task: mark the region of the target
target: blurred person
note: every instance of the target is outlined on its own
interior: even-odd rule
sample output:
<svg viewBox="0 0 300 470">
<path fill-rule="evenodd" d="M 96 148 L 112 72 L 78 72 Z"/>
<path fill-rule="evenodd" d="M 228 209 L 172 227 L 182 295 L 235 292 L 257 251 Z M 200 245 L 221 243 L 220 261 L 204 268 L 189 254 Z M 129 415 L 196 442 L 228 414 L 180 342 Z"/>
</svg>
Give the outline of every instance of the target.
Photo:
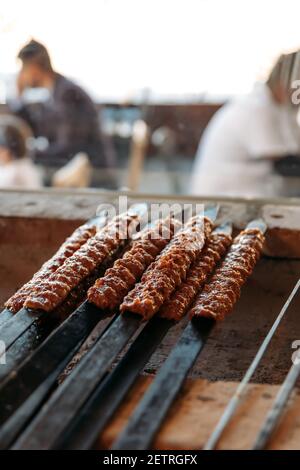
<svg viewBox="0 0 300 470">
<path fill-rule="evenodd" d="M 29 157 L 27 152 L 26 143 L 21 131 L 18 127 L 2 118 L 0 121 L 0 188 L 37 188 L 42 185 L 40 172 L 35 166 Z"/>
<path fill-rule="evenodd" d="M 71 188 L 82 188 L 90 186 L 92 172 L 92 168 L 90 164 L 88 156 L 84 153 L 78 153 L 73 159 L 64 166 L 54 173 L 52 180 L 52 187 Z"/>
<path fill-rule="evenodd" d="M 236 99 L 224 105 L 213 117 L 205 130 L 198 149 L 192 174 L 191 193 L 201 195 L 224 195 L 253 197 L 300 196 L 300 178 L 286 178 L 296 173 L 299 177 L 300 151 L 300 128 L 297 121 L 298 107 L 293 104 L 291 97 L 293 91 L 289 83 L 287 87 L 282 78 L 283 62 L 291 64 L 295 58 L 296 52 L 279 58 L 265 83 L 257 83 L 252 92 L 243 98 Z"/>
<path fill-rule="evenodd" d="M 57 168 L 63 166 L 78 153 L 83 152 L 87 154 L 93 166 L 100 167 L 107 167 L 108 163 L 105 153 L 101 135 L 99 118 L 96 107 L 86 92 L 80 87 L 54 70 L 46 47 L 35 40 L 32 40 L 20 50 L 18 57 L 21 61 L 22 66 L 17 79 L 18 98 L 10 103 L 12 110 L 30 125 L 37 140 L 38 145 L 36 151 L 36 162 L 44 166 Z M 39 88 L 47 92 L 40 94 L 42 100 L 38 103 L 26 102 L 26 90 Z"/>
</svg>

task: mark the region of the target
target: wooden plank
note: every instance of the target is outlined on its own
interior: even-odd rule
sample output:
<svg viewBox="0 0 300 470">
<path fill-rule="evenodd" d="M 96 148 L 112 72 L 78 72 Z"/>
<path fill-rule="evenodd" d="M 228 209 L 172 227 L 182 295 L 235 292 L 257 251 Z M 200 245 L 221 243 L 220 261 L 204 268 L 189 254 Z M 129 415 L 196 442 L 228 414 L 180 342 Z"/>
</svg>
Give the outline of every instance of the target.
<svg viewBox="0 0 300 470">
<path fill-rule="evenodd" d="M 215 426 L 237 386 L 237 382 L 210 382 L 200 379 L 189 379 L 174 403 L 153 444 L 153 449 L 164 450 L 196 450 L 202 448 Z M 250 384 L 248 393 L 242 406 L 219 442 L 218 449 L 250 449 L 254 442 L 258 431 L 279 389 L 279 385 L 257 384 Z M 150 376 L 140 376 L 139 380 L 125 398 L 122 404 L 97 441 L 96 447 L 100 449 L 109 449 L 114 441 L 126 424 L 137 404 L 154 379 Z M 285 450 L 289 449 L 300 450 L 300 392 L 296 391 L 280 424 L 270 443 L 269 448 Z"/>
</svg>

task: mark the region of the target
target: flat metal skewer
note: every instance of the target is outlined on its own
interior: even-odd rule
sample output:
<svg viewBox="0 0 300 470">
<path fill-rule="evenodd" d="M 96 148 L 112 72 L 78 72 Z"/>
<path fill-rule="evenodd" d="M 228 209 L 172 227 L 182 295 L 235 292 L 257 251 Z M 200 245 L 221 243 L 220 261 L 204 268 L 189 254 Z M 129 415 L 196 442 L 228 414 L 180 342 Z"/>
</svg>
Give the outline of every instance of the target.
<svg viewBox="0 0 300 470">
<path fill-rule="evenodd" d="M 7 321 L 11 318 L 13 317 L 13 313 L 8 309 L 6 308 L 2 310 L 0 314 L 0 327 Z"/>
<path fill-rule="evenodd" d="M 60 317 L 65 317 L 69 312 L 76 309 L 76 305 L 83 305 L 84 313 L 88 315 L 91 310 L 95 310 L 96 307 L 83 302 L 84 297 L 82 292 L 87 290 L 94 282 L 97 278 L 102 276 L 108 267 L 110 267 L 119 254 L 118 250 L 111 258 L 107 259 L 93 275 L 83 281 L 78 287 L 78 292 L 73 291 L 73 296 L 67 298 L 65 302 L 60 305 L 57 309 L 53 311 L 51 315 L 47 315 L 46 321 L 38 321 L 32 324 L 6 351 L 6 363 L 0 369 L 0 383 L 6 379 L 9 373 L 17 369 L 20 364 L 26 359 L 26 357 L 36 349 L 62 321 Z M 103 319 L 105 312 L 100 312 L 97 308 L 98 317 L 103 320 L 99 331 L 99 337 L 104 327 L 108 322 Z M 64 328 L 69 328 L 69 323 L 65 320 L 64 324 L 61 328 L 60 335 L 63 335 Z M 47 344 L 45 347 L 48 348 Z"/>
<path fill-rule="evenodd" d="M 165 319 L 158 316 L 154 316 L 142 331 L 111 375 L 107 377 L 95 391 L 86 404 L 77 414 L 69 430 L 64 433 L 62 439 L 56 442 L 55 447 L 73 449 L 86 449 L 90 448 L 118 407 L 144 367 L 152 354 L 169 330 L 175 323 L 174 321 Z M 232 233 L 232 225 L 229 223 L 225 223 L 215 228 L 213 233 Z"/>
<path fill-rule="evenodd" d="M 48 321 L 35 323 L 14 342 L 6 352 L 5 357 L 5 364 L 2 364 L 0 368 L 0 385 L 5 380 L 12 371 L 16 371 L 18 367 L 50 334 L 57 326 L 61 323 L 58 318 L 52 319 L 52 316 L 46 320 Z"/>
<path fill-rule="evenodd" d="M 183 383 L 186 377 L 204 346 L 209 335 L 216 322 L 212 319 L 201 317 L 203 318 L 193 318 L 187 326 L 179 340 L 142 399 L 140 403 L 132 415 L 127 426 L 117 439 L 112 448 L 114 450 L 125 450 L 129 449 L 140 450 L 148 449 L 152 442 L 155 434 L 158 430 Z M 258 228 L 264 232 L 266 229 L 266 224 L 261 220 L 256 220 L 247 225 L 247 228 Z"/>
<path fill-rule="evenodd" d="M 261 428 L 254 444 L 251 450 L 260 450 L 264 449 L 267 445 L 284 412 L 287 406 L 288 401 L 299 377 L 300 373 L 300 363 L 294 363 L 290 369 L 277 395 L 274 403 L 272 407 L 267 416 L 266 420 Z"/>
<path fill-rule="evenodd" d="M 0 386 L 0 426 L 5 422 L 42 382 L 46 379 L 73 350 L 80 347 L 83 342 L 99 321 L 103 319 L 99 314 L 99 310 L 95 308 L 85 301 L 69 318 L 54 331 L 48 337 L 21 365 L 17 370 L 8 375 L 6 379 Z"/>
<path fill-rule="evenodd" d="M 0 315 L 0 340 L 4 342 L 6 347 L 6 352 L 17 340 L 23 334 L 37 321 L 47 316 L 46 312 L 35 310 L 29 310 L 25 308 L 21 308 L 16 314 L 12 314 L 8 309 L 4 309 Z M 108 221 L 108 215 L 106 210 L 105 209 L 85 223 L 87 225 L 97 225 L 98 229 L 104 228 Z M 145 209 L 144 204 L 141 204 L 141 208 Z M 138 211 L 138 204 L 137 209 Z"/>
<path fill-rule="evenodd" d="M 36 321 L 8 348 L 6 348 L 6 363 L 0 369 L 0 384 L 12 370 L 16 370 L 19 365 L 24 361 L 29 354 L 37 348 L 61 322 L 61 317 L 64 317 L 69 312 L 76 309 L 76 305 L 83 305 L 84 296 L 81 292 L 87 290 L 89 286 L 93 284 L 96 278 L 101 277 L 107 268 L 109 268 L 119 253 L 118 250 L 114 255 L 101 265 L 99 269 L 91 276 L 82 281 L 79 285 L 77 295 L 74 288 L 72 298 L 68 298 L 55 310 L 50 315 L 45 313 L 45 321 Z M 84 314 L 89 314 L 90 310 L 95 310 L 94 306 L 84 303 Z M 67 320 L 61 328 L 60 333 L 62 336 L 64 327 L 69 328 L 69 324 Z M 103 317 L 103 312 L 100 312 L 99 319 Z"/>
<path fill-rule="evenodd" d="M 72 357 L 73 353 L 72 351 L 47 378 L 44 382 L 42 382 L 30 396 L 17 410 L 0 428 L 0 450 L 8 449 L 13 443 L 36 412 L 51 393 L 55 387 L 57 378 L 64 369 Z"/>
<path fill-rule="evenodd" d="M 37 321 L 47 315 L 45 312 L 39 311 L 31 311 L 23 307 L 20 311 L 13 315 L 9 315 L 10 311 L 6 308 L 0 315 L 0 340 L 4 341 L 7 351 L 11 345 Z M 98 228 L 104 227 L 107 222 L 107 215 L 106 211 L 102 211 L 96 216 L 89 220 L 86 224 L 97 224 Z M 141 219 L 146 212 L 147 206 L 143 203 L 133 205 L 129 210 L 128 213 L 136 213 Z M 210 216 L 215 220 L 215 212 L 218 210 L 216 206 L 210 206 L 205 212 L 208 217 Z"/>
<path fill-rule="evenodd" d="M 53 448 L 58 438 L 68 427 L 77 413 L 85 403 L 103 378 L 111 365 L 121 351 L 126 345 L 134 333 L 138 330 L 142 323 L 142 318 L 138 315 L 126 314 L 118 317 L 100 339 L 86 355 L 73 372 L 57 390 L 53 394 L 50 399 L 32 423 L 26 430 L 14 446 L 15 449 L 46 449 Z M 218 210 L 218 206 L 210 206 L 204 211 L 204 215 L 214 221 Z"/>
<path fill-rule="evenodd" d="M 189 322 L 176 345 L 161 368 L 130 419 L 129 423 L 111 448 L 114 450 L 141 450 L 148 449 L 155 435 L 180 389 L 189 371 L 203 348 L 210 333 L 215 323 L 212 319 L 200 318 Z"/>
<path fill-rule="evenodd" d="M 118 355 L 141 325 L 142 319 L 135 315 L 128 315 L 117 316 L 117 318 L 93 347 L 83 358 L 72 373 L 52 395 L 49 400 L 13 447 L 15 449 L 50 449 L 55 443 L 57 436 L 61 435 L 79 410 L 94 390 L 97 385 L 104 376 Z"/>
<path fill-rule="evenodd" d="M 6 346 L 6 351 L 10 348 L 15 341 L 32 326 L 35 322 L 47 314 L 41 311 L 30 311 L 24 308 L 23 308 L 3 324 L 0 330 L 0 339 L 4 342 Z"/>
<path fill-rule="evenodd" d="M 224 412 L 214 430 L 203 449 L 206 450 L 211 450 L 215 448 L 224 430 L 232 418 L 243 399 L 245 394 L 246 388 L 258 366 L 275 333 L 280 323 L 291 303 L 298 291 L 300 286 L 300 279 L 299 279 L 272 326 L 260 347 L 256 355 L 246 373 L 229 402 Z"/>
<path fill-rule="evenodd" d="M 91 447 L 128 392 L 130 388 L 134 383 L 140 372 L 145 366 L 148 360 L 169 330 L 175 324 L 173 321 L 157 317 L 153 317 L 148 323 L 131 346 L 128 351 L 117 366 L 107 378 L 97 388 L 86 404 L 76 415 L 73 422 L 68 430 L 54 443 L 54 448 L 83 450 Z"/>
</svg>

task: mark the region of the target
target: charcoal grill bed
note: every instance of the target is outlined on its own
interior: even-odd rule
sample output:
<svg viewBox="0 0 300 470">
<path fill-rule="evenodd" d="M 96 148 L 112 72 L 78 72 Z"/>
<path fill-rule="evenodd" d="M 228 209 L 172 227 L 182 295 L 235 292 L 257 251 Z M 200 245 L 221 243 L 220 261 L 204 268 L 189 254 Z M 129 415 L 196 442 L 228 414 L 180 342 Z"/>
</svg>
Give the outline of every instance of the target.
<svg viewBox="0 0 300 470">
<path fill-rule="evenodd" d="M 234 384 L 238 383 L 275 318 L 283 301 L 288 295 L 299 277 L 300 267 L 300 211 L 299 200 L 255 200 L 251 201 L 209 198 L 203 202 L 220 204 L 219 222 L 231 219 L 237 232 L 251 219 L 262 216 L 266 219 L 270 228 L 267 235 L 266 254 L 242 292 L 242 296 L 233 313 L 224 323 L 215 327 L 201 355 L 201 361 L 196 361 L 183 392 L 175 401 L 153 443 L 155 448 L 185 448 L 198 449 L 204 445 L 219 416 L 218 411 L 227 404 L 219 395 L 223 389 L 231 392 Z M 13 290 L 26 280 L 77 225 L 92 215 L 99 201 L 116 203 L 120 194 L 85 191 L 80 194 L 49 192 L 22 193 L 21 203 L 18 208 L 10 202 L 21 193 L 3 192 L 10 204 L 0 208 L 0 220 L 5 230 L 1 235 L 5 253 L 0 264 L 0 274 L 9 271 L 9 276 L 3 275 L 1 296 L 3 302 Z M 139 400 L 139 396 L 149 383 L 150 378 L 144 377 L 150 372 L 156 372 L 172 349 L 185 325 L 184 321 L 177 325 L 169 325 L 158 334 L 157 346 L 153 354 L 150 347 L 143 374 L 134 384 L 115 414 L 105 419 L 101 434 L 92 445 L 106 448 L 110 447 Z M 295 334 L 300 337 L 300 326 L 295 314 L 299 304 L 297 299 L 268 352 L 260 370 L 254 376 L 250 388 L 256 393 L 259 406 L 264 408 L 258 390 L 266 396 L 273 397 L 289 369 L 290 345 Z M 22 407 L 17 406 L 18 415 L 11 414 L 9 426 L 4 412 L 0 438 L 0 448 L 26 446 L 25 431 L 30 429 L 31 421 L 43 404 L 47 405 L 58 375 L 65 364 L 62 360 L 57 369 L 53 366 L 52 372 L 45 376 L 45 381 L 35 388 L 35 404 L 29 393 Z M 28 337 L 27 351 L 28 357 L 34 356 L 37 349 L 47 343 L 51 329 L 50 325 L 39 342 L 29 332 L 32 327 L 24 328 L 24 334 L 12 344 L 7 353 L 14 348 L 16 355 L 18 342 Z M 109 387 L 109 377 L 105 380 L 105 373 L 116 366 L 125 352 L 119 354 L 135 332 L 139 331 L 140 321 L 136 323 L 103 372 L 104 383 L 98 387 Z M 49 447 L 76 448 L 76 441 L 72 441 L 73 434 L 68 426 L 61 440 L 49 442 Z M 169 199 L 161 196 L 129 194 L 130 202 L 144 201 L 155 202 Z M 195 407 L 204 419 L 204 430 L 188 422 L 192 414 L 191 407 Z M 235 432 L 236 448 L 251 448 L 251 442 Z M 12 320 L 10 312 L 5 312 L 0 320 L 0 334 Z M 295 446 L 293 435 L 290 445 L 274 436 L 275 444 L 271 442 L 270 447 L 283 448 L 288 445 Z M 231 448 L 230 432 L 224 434 L 219 444 L 220 448 Z M 40 230 L 40 241 L 31 252 L 27 249 L 33 236 L 38 241 L 37 226 Z M 85 438 L 83 426 L 77 446 L 84 442 L 91 446 L 93 439 Z M 192 198 L 172 198 L 171 202 L 202 202 Z M 183 404 L 183 395 L 189 412 L 184 417 L 178 410 Z M 88 401 L 78 408 L 78 419 L 88 408 Z M 19 257 L 16 265 L 11 263 L 16 244 Z M 20 231 L 15 229 L 22 229 L 24 253 L 18 239 Z M 175 437 L 175 428 L 180 421 L 185 423 Z M 102 331 L 105 337 L 110 321 L 117 322 L 115 318 L 108 321 Z M 259 417 L 254 413 L 257 417 L 252 426 L 258 433 Z M 241 419 L 238 415 L 232 425 L 239 427 Z M 195 389 L 201 398 L 188 397 Z M 200 388 L 210 390 L 211 396 L 199 392 Z M 270 364 L 270 359 L 278 365 L 275 372 Z M 2 378 L 6 384 L 5 374 L 0 372 L 0 388 Z M 11 227 L 15 228 L 13 237 L 8 237 Z M 69 350 L 70 357 L 76 352 L 77 347 Z M 11 370 L 20 367 L 20 363 L 12 364 Z M 210 403 L 214 407 L 213 412 L 208 412 Z M 45 226 L 50 233 L 45 236 Z M 48 380 L 48 388 L 42 388 Z M 188 428 L 193 429 L 193 438 Z M 76 419 L 72 424 L 76 430 Z M 70 359 L 66 353 L 65 362 Z M 1 434 L 6 424 L 5 434 Z M 27 268 L 22 272 L 22 265 Z M 38 201 L 33 205 L 31 201 Z"/>
</svg>

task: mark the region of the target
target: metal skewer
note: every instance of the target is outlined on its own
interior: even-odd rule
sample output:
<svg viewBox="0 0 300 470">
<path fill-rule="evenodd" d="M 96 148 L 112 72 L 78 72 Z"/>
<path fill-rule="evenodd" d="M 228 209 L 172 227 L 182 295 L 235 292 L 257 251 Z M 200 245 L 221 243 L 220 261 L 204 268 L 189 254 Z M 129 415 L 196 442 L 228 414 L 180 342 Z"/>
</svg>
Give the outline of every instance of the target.
<svg viewBox="0 0 300 470">
<path fill-rule="evenodd" d="M 70 376 L 65 381 L 54 393 L 34 421 L 27 429 L 15 445 L 14 448 L 19 449 L 36 449 L 46 449 L 53 448 L 58 438 L 68 427 L 78 412 L 88 399 L 105 375 L 111 365 L 121 351 L 126 345 L 134 333 L 138 330 L 142 323 L 142 317 L 135 315 L 128 314 L 117 317 L 110 327 L 82 360 Z M 212 206 L 205 210 L 204 215 L 214 221 L 218 210 L 218 206 Z"/>
<path fill-rule="evenodd" d="M 71 374 L 53 394 L 44 407 L 14 446 L 13 449 L 48 449 L 53 446 L 57 438 L 67 427 L 72 419 L 82 406 L 106 373 L 120 352 L 125 346 L 131 337 L 140 326 L 142 322 L 141 318 L 135 315 L 123 315 L 117 317 L 110 327 L 83 358 Z"/>
<path fill-rule="evenodd" d="M 119 255 L 119 251 L 117 251 L 109 258 L 90 276 L 84 279 L 78 287 L 74 289 L 64 302 L 50 314 L 45 315 L 47 321 L 38 321 L 33 323 L 6 351 L 6 362 L 0 369 L 0 382 L 6 380 L 7 376 L 10 372 L 15 371 L 31 352 L 35 350 L 60 323 L 62 323 L 61 319 L 65 317 L 77 308 L 83 303 L 85 296 L 84 292 L 94 283 L 97 278 L 103 276 L 104 273 L 112 264 Z M 90 310 L 95 310 L 95 307 L 91 306 L 86 302 L 81 310 L 83 314 L 89 315 Z M 64 326 L 61 326 L 60 335 L 63 335 L 64 327 L 69 328 L 69 321 L 65 321 Z M 98 316 L 99 320 L 103 317 L 103 312 Z M 48 343 L 46 343 L 45 348 L 48 349 Z"/>
<path fill-rule="evenodd" d="M 49 339 L 34 353 L 29 362 L 25 362 L 24 367 L 15 368 L 32 348 L 32 341 L 26 342 L 30 337 L 33 325 L 14 343 L 7 353 L 8 362 L 3 369 L 2 378 L 6 379 L 4 387 L 0 389 L 0 395 L 7 403 L 10 413 L 16 411 L 9 422 L 4 425 L 0 432 L 0 445 L 16 437 L 19 432 L 24 421 L 23 417 L 28 415 L 28 409 L 36 410 L 41 402 L 41 389 L 43 392 L 43 396 L 49 393 L 59 373 L 63 370 L 67 358 L 71 359 L 95 325 L 102 320 L 102 327 L 98 332 L 98 339 L 104 331 L 111 319 L 105 317 L 96 307 L 85 302 L 76 311 Z M 98 272 L 98 277 L 102 276 L 109 265 L 105 262 Z M 11 396 L 10 391 L 14 387 L 21 391 L 16 397 Z M 144 214 L 145 205 L 142 204 L 134 207 L 134 213 L 141 207 Z M 38 375 L 34 374 L 34 380 L 29 372 L 38 369 Z M 8 371 L 14 371 L 10 378 L 5 377 Z M 44 358 L 47 367 L 41 366 Z M 76 329 L 76 335 L 72 334 L 72 329 Z M 53 371 L 57 365 L 57 375 Z M 38 343 L 44 339 L 39 337 Z M 47 376 L 50 372 L 52 379 Z M 9 435 L 5 432 L 9 428 Z M 83 314 L 86 317 L 80 318 Z"/>
<path fill-rule="evenodd" d="M 47 314 L 41 311 L 30 311 L 24 308 L 23 308 L 18 312 L 11 318 L 4 323 L 0 330 L 0 339 L 5 342 L 6 347 L 6 351 L 10 348 L 15 341 L 32 326 L 35 322 Z"/>
<path fill-rule="evenodd" d="M 46 317 L 48 313 L 41 311 L 34 311 L 23 308 L 15 314 L 9 316 L 7 312 L 11 313 L 6 308 L 0 315 L 0 340 L 4 341 L 6 348 L 6 352 L 12 345 L 12 344 L 36 322 L 42 318 Z M 86 225 L 96 225 L 99 229 L 103 227 L 107 224 L 107 212 L 106 210 L 99 213 L 99 215 L 94 217 L 87 222 Z M 2 314 L 6 320 L 1 322 Z"/>
<path fill-rule="evenodd" d="M 252 450 L 261 450 L 265 448 L 269 441 L 285 410 L 289 399 L 299 377 L 300 373 L 300 363 L 294 363 L 290 369 L 277 395 L 274 403 L 262 427 L 252 448 Z"/>
<path fill-rule="evenodd" d="M 56 442 L 55 446 L 60 448 L 77 449 L 87 449 L 91 447 L 100 433 L 120 404 L 153 353 L 169 330 L 176 322 L 155 316 L 148 323 L 137 338 L 116 368 L 95 391 L 83 408 L 77 415 L 70 429 L 64 433 L 62 440 Z M 213 233 L 225 233 L 230 234 L 232 231 L 232 226 L 229 222 L 215 228 Z"/>
<path fill-rule="evenodd" d="M 93 444 L 126 395 L 150 357 L 162 340 L 170 328 L 175 325 L 173 321 L 157 317 L 153 317 L 139 335 L 121 361 L 113 371 L 97 388 L 86 404 L 76 415 L 69 429 L 54 443 L 54 448 L 72 449 L 81 450 L 90 448 Z"/>
<path fill-rule="evenodd" d="M 215 323 L 212 319 L 200 318 L 189 322 L 178 342 L 168 357 L 133 414 L 127 426 L 115 443 L 112 448 L 114 450 L 140 450 L 149 448 L 155 434 L 159 428 L 189 371 L 203 348 L 210 333 Z"/>
<path fill-rule="evenodd" d="M 55 387 L 57 378 L 68 363 L 73 354 L 71 352 L 46 379 L 30 396 L 18 409 L 0 428 L 0 450 L 8 449 L 13 443 L 26 425 L 34 415 L 34 414 L 40 407 L 54 389 Z"/>
<path fill-rule="evenodd" d="M 230 400 L 223 414 L 213 432 L 204 447 L 204 450 L 211 450 L 215 448 L 224 430 L 237 410 L 243 399 L 246 388 L 250 380 L 257 368 L 276 331 L 290 304 L 298 291 L 300 284 L 300 279 L 299 279 L 272 326 L 260 347 L 255 357 L 242 380 L 236 390 L 233 396 Z"/>
<path fill-rule="evenodd" d="M 178 393 L 187 375 L 206 343 L 208 337 L 216 322 L 209 318 L 199 317 L 201 318 L 193 318 L 184 330 L 182 335 L 174 348 L 156 376 L 154 380 L 131 417 L 128 424 L 116 441 L 111 449 L 116 450 L 125 450 L 129 449 L 140 450 L 148 449 L 155 435 L 163 421 L 170 407 Z M 262 220 L 250 222 L 246 228 L 251 228 L 255 227 L 265 231 L 266 226 Z"/>
<path fill-rule="evenodd" d="M 11 318 L 12 318 L 13 314 L 11 311 L 6 308 L 5 309 L 1 311 L 0 316 L 0 327 L 7 321 Z"/>
<path fill-rule="evenodd" d="M 5 359 L 6 359 L 5 364 L 1 364 L 0 371 L 0 385 L 5 380 L 12 371 L 16 371 L 18 367 L 50 334 L 58 325 L 60 322 L 59 318 L 52 318 L 52 316 L 46 320 L 48 321 L 35 323 L 14 342 L 6 352 Z"/>
<path fill-rule="evenodd" d="M 6 348 L 6 364 L 0 369 L 0 382 L 4 379 L 9 372 L 17 368 L 20 363 L 26 358 L 28 354 L 38 346 L 53 329 L 55 325 L 53 318 L 58 317 L 65 313 L 63 307 L 65 302 L 68 314 L 71 308 L 68 302 L 70 302 L 68 297 L 53 313 L 58 315 L 50 315 L 45 312 L 27 311 L 25 308 L 20 311 L 9 320 L 5 322 L 3 327 L 0 331 L 0 338 L 5 342 Z M 106 270 L 120 253 L 121 247 L 101 264 L 100 268 L 96 269 L 94 273 L 82 280 L 80 284 L 73 290 L 73 297 L 71 297 L 71 305 L 74 304 L 73 308 L 75 308 L 76 304 L 80 304 L 83 300 L 81 293 L 83 289 L 85 290 L 94 283 L 95 279 L 102 276 Z M 85 225 L 97 225 L 98 229 L 106 225 L 108 217 L 107 210 L 102 210 L 100 213 L 88 221 Z M 129 209 L 128 214 L 136 214 L 139 218 L 145 215 L 147 207 L 144 203 L 134 205 Z M 41 319 L 46 320 L 41 323 Z M 79 292 L 76 294 L 76 288 Z"/>
<path fill-rule="evenodd" d="M 5 379 L 7 374 L 17 368 L 18 366 L 27 356 L 31 352 L 43 341 L 59 322 L 60 318 L 74 309 L 85 299 L 82 293 L 88 289 L 94 282 L 97 278 L 102 276 L 107 268 L 110 267 L 123 250 L 122 246 L 106 259 L 94 273 L 82 280 L 80 284 L 74 289 L 63 303 L 49 315 L 47 312 L 30 312 L 30 316 L 29 320 L 26 309 L 24 314 L 24 310 L 13 316 L 11 320 L 12 324 L 7 326 L 8 335 L 4 334 L 7 340 L 13 338 L 6 345 L 6 363 L 0 370 L 0 382 Z M 97 216 L 87 222 L 86 225 L 96 225 L 99 227 L 106 224 L 107 218 L 107 211 L 101 211 Z M 127 213 L 132 214 L 136 214 L 141 218 L 145 212 L 147 206 L 143 203 L 132 206 Z M 40 318 L 48 321 L 34 321 L 30 326 L 31 320 L 31 314 L 36 316 L 40 314 Z M 88 303 L 85 307 L 87 315 L 89 310 Z M 22 334 L 20 334 L 22 330 L 21 325 L 26 325 Z M 99 336 L 101 331 L 99 329 Z"/>
<path fill-rule="evenodd" d="M 99 315 L 99 310 L 84 302 L 70 317 L 53 332 L 50 335 L 21 365 L 17 370 L 12 372 L 6 379 L 0 387 L 0 427 L 34 391 L 59 365 L 74 349 L 78 349 L 92 330 L 101 319 Z"/>
</svg>

